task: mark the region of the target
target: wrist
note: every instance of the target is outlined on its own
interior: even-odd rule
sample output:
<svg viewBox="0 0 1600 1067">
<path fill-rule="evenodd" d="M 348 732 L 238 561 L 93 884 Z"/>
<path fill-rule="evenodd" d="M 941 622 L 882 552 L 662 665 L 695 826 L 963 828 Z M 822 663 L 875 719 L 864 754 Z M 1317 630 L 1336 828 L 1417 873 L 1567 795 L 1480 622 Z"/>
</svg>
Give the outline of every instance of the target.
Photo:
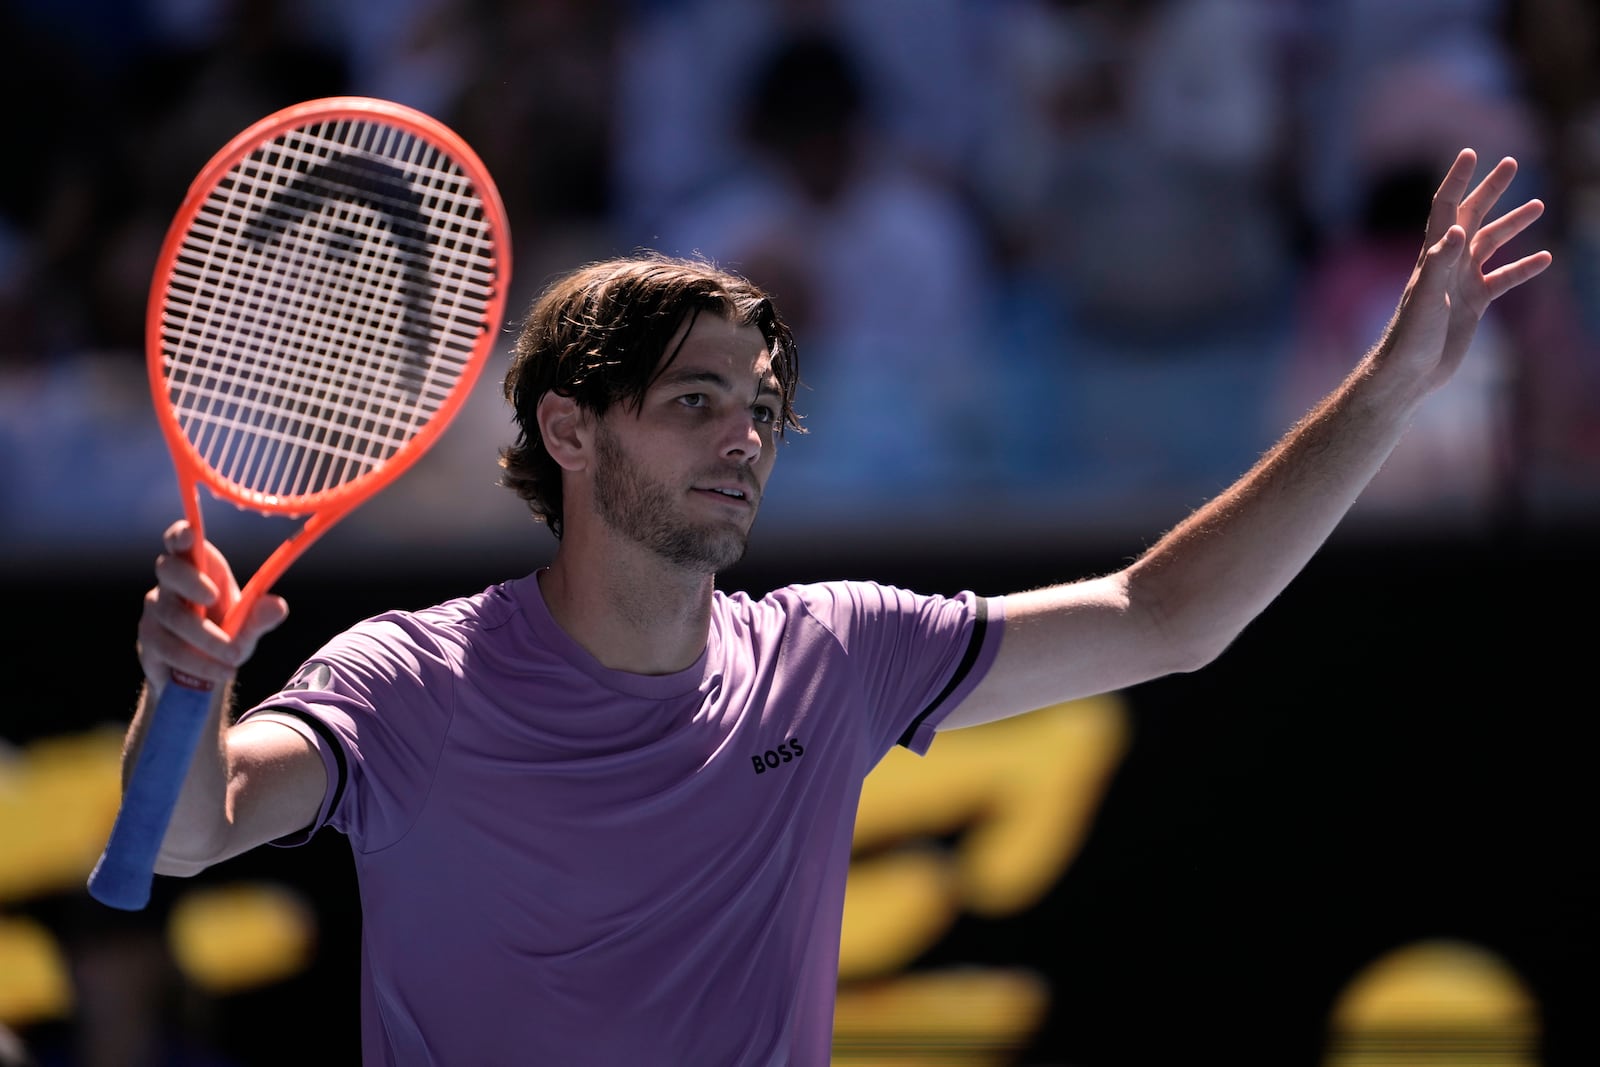
<svg viewBox="0 0 1600 1067">
<path fill-rule="evenodd" d="M 1349 387 L 1359 402 L 1374 414 L 1386 414 L 1407 421 L 1423 403 L 1435 387 L 1427 374 L 1416 370 L 1407 360 L 1397 357 L 1391 344 L 1381 342 L 1362 362 L 1352 375 Z"/>
</svg>

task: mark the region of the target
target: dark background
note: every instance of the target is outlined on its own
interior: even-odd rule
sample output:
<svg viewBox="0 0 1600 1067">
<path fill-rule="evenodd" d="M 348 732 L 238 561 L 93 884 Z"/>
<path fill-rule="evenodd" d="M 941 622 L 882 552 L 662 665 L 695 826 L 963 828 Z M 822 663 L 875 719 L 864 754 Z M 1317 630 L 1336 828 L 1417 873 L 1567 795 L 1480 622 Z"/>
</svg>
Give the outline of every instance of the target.
<svg viewBox="0 0 1600 1067">
<path fill-rule="evenodd" d="M 1498 954 L 1536 996 L 1542 1016 L 1541 1058 L 1548 1067 L 1595 1062 L 1594 934 L 1592 698 L 1586 695 L 1592 639 L 1585 615 L 1598 589 L 1591 531 L 1576 529 L 1511 539 L 1373 544 L 1336 542 L 1212 667 L 1127 691 L 1134 735 L 1085 848 L 1056 888 L 1033 910 L 1006 920 L 963 919 L 915 968 L 957 963 L 1031 966 L 1049 979 L 1055 1007 L 1022 1063 L 1136 1065 L 1225 1054 L 1229 1063 L 1318 1064 L 1334 998 L 1362 967 L 1395 946 L 1435 936 L 1466 940 Z M 211 1005 L 216 1042 L 244 1063 L 283 1063 L 304 1052 L 308 1032 L 335 1051 L 319 1062 L 354 1062 L 358 915 L 348 853 L 336 834 L 298 850 L 264 850 L 209 871 L 202 879 L 272 878 L 302 888 L 319 910 L 321 949 L 302 978 Z M 89 722 L 85 709 L 118 709 L 137 670 L 127 642 L 141 585 L 136 576 L 92 582 L 12 578 L 6 592 L 56 618 L 65 640 L 38 643 L 13 705 L 34 710 L 37 731 Z M 242 682 L 241 698 L 283 676 L 341 621 L 395 605 L 420 605 L 492 581 L 501 560 L 479 566 L 375 581 L 302 573 L 284 581 L 295 619 L 264 645 Z M 828 560 L 752 562 L 725 584 L 755 589 L 823 575 L 872 574 L 916 588 L 997 592 L 1113 566 L 1120 553 L 1011 553 L 1006 560 L 919 558 L 913 536 L 895 557 L 839 554 Z M 84 671 L 82 648 L 96 649 L 95 670 Z M 162 880 L 162 894 L 188 885 Z"/>
</svg>

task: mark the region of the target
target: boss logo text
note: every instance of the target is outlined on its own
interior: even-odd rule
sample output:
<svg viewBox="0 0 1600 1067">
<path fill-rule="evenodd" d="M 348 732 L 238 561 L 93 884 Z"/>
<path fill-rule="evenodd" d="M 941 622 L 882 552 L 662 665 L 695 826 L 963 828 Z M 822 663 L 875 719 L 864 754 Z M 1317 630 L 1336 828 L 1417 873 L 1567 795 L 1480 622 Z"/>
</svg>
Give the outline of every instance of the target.
<svg viewBox="0 0 1600 1067">
<path fill-rule="evenodd" d="M 778 745 L 775 749 L 770 749 L 761 754 L 752 756 L 755 774 L 762 774 L 779 767 L 801 757 L 805 750 L 798 738 L 792 737 Z"/>
</svg>

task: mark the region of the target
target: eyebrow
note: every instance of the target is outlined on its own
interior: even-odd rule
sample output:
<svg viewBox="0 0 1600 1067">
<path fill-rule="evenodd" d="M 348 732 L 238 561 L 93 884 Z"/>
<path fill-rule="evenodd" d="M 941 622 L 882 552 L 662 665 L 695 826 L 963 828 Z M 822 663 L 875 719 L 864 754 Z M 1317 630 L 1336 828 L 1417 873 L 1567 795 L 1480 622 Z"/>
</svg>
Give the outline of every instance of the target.
<svg viewBox="0 0 1600 1067">
<path fill-rule="evenodd" d="M 669 387 L 680 387 L 690 385 L 709 385 L 728 392 L 735 392 L 734 383 L 725 375 L 715 371 L 686 368 L 668 368 L 657 380 L 657 384 Z M 756 395 L 758 399 L 765 396 L 782 397 L 777 378 L 769 373 L 761 378 L 758 384 Z"/>
</svg>

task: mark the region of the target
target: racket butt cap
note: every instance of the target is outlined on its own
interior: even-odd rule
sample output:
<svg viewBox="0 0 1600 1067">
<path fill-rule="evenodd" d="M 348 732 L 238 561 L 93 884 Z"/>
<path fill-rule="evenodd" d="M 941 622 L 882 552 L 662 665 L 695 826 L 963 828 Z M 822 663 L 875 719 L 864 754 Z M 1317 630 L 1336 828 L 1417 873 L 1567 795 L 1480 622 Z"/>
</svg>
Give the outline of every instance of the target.
<svg viewBox="0 0 1600 1067">
<path fill-rule="evenodd" d="M 102 904 L 122 911 L 140 911 L 148 904 L 150 897 L 150 879 L 140 878 L 131 871 L 116 871 L 106 866 L 104 854 L 88 878 L 87 886 L 91 897 Z"/>
</svg>

